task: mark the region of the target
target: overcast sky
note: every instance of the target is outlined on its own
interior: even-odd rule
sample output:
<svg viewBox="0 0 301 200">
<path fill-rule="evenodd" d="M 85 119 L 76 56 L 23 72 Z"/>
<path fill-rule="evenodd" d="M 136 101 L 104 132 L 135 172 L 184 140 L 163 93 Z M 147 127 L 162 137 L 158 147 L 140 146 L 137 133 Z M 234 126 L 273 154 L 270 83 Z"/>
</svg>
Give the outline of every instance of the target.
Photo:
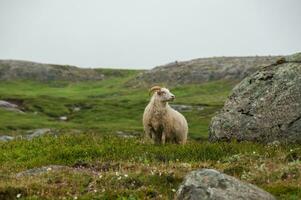
<svg viewBox="0 0 301 200">
<path fill-rule="evenodd" d="M 223 56 L 269 55 L 290 54 L 301 50 L 301 0 L 296 0 L 0 0 L 0 59 L 17 59 L 51 63 L 76 65 L 82 67 L 145 68 L 149 68 L 177 60 L 185 60 L 202 57 Z"/>
</svg>

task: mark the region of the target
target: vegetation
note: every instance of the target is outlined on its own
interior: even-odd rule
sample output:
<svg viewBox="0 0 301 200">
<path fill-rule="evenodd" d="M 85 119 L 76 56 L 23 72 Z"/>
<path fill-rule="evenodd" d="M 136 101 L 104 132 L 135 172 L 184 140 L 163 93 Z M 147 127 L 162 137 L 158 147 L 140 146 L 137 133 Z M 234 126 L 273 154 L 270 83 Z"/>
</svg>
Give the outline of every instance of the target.
<svg viewBox="0 0 301 200">
<path fill-rule="evenodd" d="M 210 82 L 199 85 L 187 85 L 171 88 L 177 99 L 174 104 L 194 105 L 195 109 L 183 112 L 189 123 L 190 128 L 188 145 L 182 146 L 170 144 L 162 146 L 153 145 L 143 140 L 141 119 L 143 111 L 149 99 L 147 88 L 135 88 L 127 86 L 126 82 L 140 71 L 124 70 L 119 71 L 106 69 L 101 71 L 108 77 L 104 81 L 82 82 L 58 82 L 40 83 L 29 81 L 20 81 L 0 82 L 0 99 L 17 103 L 25 113 L 24 114 L 0 109 L 0 134 L 5 135 L 16 135 L 27 134 L 26 131 L 38 128 L 52 128 L 61 133 L 58 137 L 46 136 L 36 138 L 30 141 L 19 139 L 8 142 L 0 142 L 0 199 L 155 199 L 171 199 L 183 178 L 190 170 L 201 168 L 214 168 L 241 179 L 254 184 L 270 192 L 280 199 L 301 199 L 300 159 L 301 151 L 300 145 L 294 145 L 284 146 L 276 144 L 266 145 L 251 143 L 210 143 L 206 141 L 208 125 L 211 117 L 221 108 L 235 82 L 223 81 Z M 60 116 L 67 116 L 67 121 L 59 120 Z M 118 136 L 118 132 L 124 133 Z"/>
<path fill-rule="evenodd" d="M 0 110 L 0 130 L 6 134 L 22 134 L 26 130 L 41 127 L 50 127 L 59 129 L 63 131 L 74 129 L 88 131 L 97 131 L 103 134 L 114 133 L 117 131 L 138 132 L 142 132 L 141 120 L 143 111 L 149 100 L 148 92 L 148 88 L 131 88 L 126 86 L 126 82 L 140 71 L 124 70 L 114 75 L 113 70 L 106 70 L 105 73 L 109 78 L 103 81 L 83 82 L 59 82 L 41 83 L 26 81 L 0 82 L 0 99 L 19 103 L 25 112 L 25 114 L 15 113 L 8 111 Z M 199 85 L 184 86 L 172 88 L 177 97 L 176 104 L 195 105 L 202 108 L 198 110 L 196 109 L 191 112 L 183 112 L 190 123 L 190 136 L 193 138 L 202 137 L 206 137 L 209 120 L 213 113 L 221 107 L 229 91 L 232 87 L 234 83 L 218 81 Z M 69 121 L 63 122 L 59 120 L 59 116 L 67 116 Z M 75 108 L 80 108 L 79 112 L 75 111 Z"/>
</svg>

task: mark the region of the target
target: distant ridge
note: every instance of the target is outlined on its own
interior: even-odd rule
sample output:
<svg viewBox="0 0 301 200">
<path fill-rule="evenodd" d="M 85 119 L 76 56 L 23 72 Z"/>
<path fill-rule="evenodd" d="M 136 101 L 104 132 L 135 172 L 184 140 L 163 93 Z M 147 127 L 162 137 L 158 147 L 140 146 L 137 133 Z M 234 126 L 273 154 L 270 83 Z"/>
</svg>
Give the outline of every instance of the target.
<svg viewBox="0 0 301 200">
<path fill-rule="evenodd" d="M 84 69 L 73 66 L 65 65 L 46 64 L 34 62 L 18 60 L 0 60 L 0 80 L 24 80 L 47 81 L 54 81 L 58 80 L 65 81 L 73 81 L 96 80 L 102 80 L 105 76 L 96 70 L 92 69 Z"/>
<path fill-rule="evenodd" d="M 141 73 L 134 79 L 127 84 L 132 85 L 142 85 L 146 86 L 158 84 L 163 84 L 169 86 L 173 85 L 188 84 L 196 84 L 214 80 L 220 80 L 222 79 L 239 81 L 254 72 L 261 67 L 274 63 L 283 56 L 250 56 L 248 57 L 219 57 L 203 58 L 195 59 L 187 61 L 177 61 L 164 65 L 156 67 L 151 70 Z"/>
</svg>

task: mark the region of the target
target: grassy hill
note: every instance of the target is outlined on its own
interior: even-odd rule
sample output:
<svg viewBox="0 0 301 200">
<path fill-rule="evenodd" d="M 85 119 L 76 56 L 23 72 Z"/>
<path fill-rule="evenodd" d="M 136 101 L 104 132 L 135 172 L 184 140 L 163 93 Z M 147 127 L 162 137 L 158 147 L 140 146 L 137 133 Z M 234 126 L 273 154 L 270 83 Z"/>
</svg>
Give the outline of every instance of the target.
<svg viewBox="0 0 301 200">
<path fill-rule="evenodd" d="M 19 197 L 23 199 L 172 199 L 175 191 L 187 172 L 199 168 L 214 168 L 241 179 L 257 185 L 265 189 L 281 199 L 301 199 L 300 155 L 301 151 L 300 145 L 283 146 L 277 144 L 265 145 L 250 143 L 216 143 L 212 144 L 206 141 L 208 125 L 212 116 L 222 107 L 225 100 L 236 82 L 228 80 L 213 81 L 200 84 L 188 84 L 169 88 L 176 96 L 174 104 L 192 106 L 190 110 L 182 111 L 189 123 L 189 141 L 187 145 L 181 146 L 170 144 L 162 146 L 156 146 L 145 142 L 142 138 L 142 117 L 143 111 L 149 100 L 148 88 L 136 87 L 130 87 L 127 82 L 138 75 L 141 71 L 129 70 L 98 69 L 105 76 L 105 80 L 78 82 L 54 81 L 41 82 L 29 81 L 0 81 L 0 99 L 16 103 L 24 113 L 9 111 L 0 108 L 0 135 L 26 135 L 28 130 L 40 128 L 51 128 L 60 133 L 57 137 L 43 136 L 30 141 L 19 139 L 8 142 L 0 142 L 0 199 L 15 199 Z M 63 115 L 68 120 L 60 120 Z"/>
<path fill-rule="evenodd" d="M 1 110 L 0 121 L 0 130 L 2 134 L 21 134 L 30 129 L 50 127 L 55 128 L 61 131 L 77 130 L 97 132 L 100 134 L 115 133 L 118 131 L 137 132 L 142 133 L 142 117 L 143 111 L 149 100 L 148 91 L 149 88 L 133 88 L 125 86 L 126 82 L 137 74 L 139 71 L 122 70 L 120 74 L 114 75 L 102 81 L 70 82 L 52 82 L 44 83 L 29 81 L 20 81 L 0 82 L 0 99 L 19 103 L 25 114 Z M 195 106 L 199 108 L 191 111 L 182 113 L 190 120 L 190 138 L 206 137 L 208 124 L 211 116 L 216 111 L 223 105 L 223 103 L 234 83 L 227 81 L 218 81 L 197 85 L 187 85 L 179 87 L 171 88 L 176 95 L 177 100 L 173 104 L 188 105 Z M 68 120 L 63 122 L 58 119 L 62 116 L 66 116 Z M 105 74 L 110 74 L 113 70 L 103 70 Z"/>
</svg>

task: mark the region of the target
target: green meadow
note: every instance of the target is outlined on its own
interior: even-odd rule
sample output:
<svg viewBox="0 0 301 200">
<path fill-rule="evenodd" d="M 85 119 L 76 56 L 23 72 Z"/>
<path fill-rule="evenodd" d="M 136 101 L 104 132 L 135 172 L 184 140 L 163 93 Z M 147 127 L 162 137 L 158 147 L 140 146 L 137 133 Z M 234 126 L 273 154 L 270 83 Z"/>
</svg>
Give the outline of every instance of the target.
<svg viewBox="0 0 301 200">
<path fill-rule="evenodd" d="M 187 85 L 170 87 L 171 91 L 176 95 L 176 99 L 172 104 L 193 106 L 193 110 L 187 110 L 182 112 L 189 124 L 189 139 L 187 144 L 183 146 L 173 144 L 161 145 L 153 145 L 143 140 L 142 115 L 145 107 L 149 100 L 148 88 L 130 85 L 129 81 L 142 71 L 98 69 L 108 77 L 103 81 L 71 82 L 53 82 L 45 83 L 29 81 L 12 81 L 0 82 L 0 99 L 17 103 L 24 113 L 9 111 L 0 108 L 0 135 L 9 135 L 13 136 L 26 135 L 28 130 L 43 128 L 50 128 L 58 132 L 58 136 L 44 136 L 36 138 L 30 141 L 18 138 L 8 142 L 0 142 L 0 199 L 69 199 L 172 199 L 176 190 L 186 174 L 190 171 L 201 168 L 213 168 L 243 180 L 254 184 L 268 191 L 280 199 L 301 199 L 301 180 L 300 173 L 301 165 L 300 161 L 301 145 L 266 145 L 246 142 L 238 143 L 234 141 L 229 143 L 211 143 L 207 141 L 209 124 L 212 116 L 223 106 L 224 102 L 237 82 L 231 81 L 216 81 L 195 85 Z M 47 168 L 32 174 L 26 172 L 31 169 L 42 169 Z M 59 118 L 63 116 L 68 117 L 64 122 Z"/>
</svg>

